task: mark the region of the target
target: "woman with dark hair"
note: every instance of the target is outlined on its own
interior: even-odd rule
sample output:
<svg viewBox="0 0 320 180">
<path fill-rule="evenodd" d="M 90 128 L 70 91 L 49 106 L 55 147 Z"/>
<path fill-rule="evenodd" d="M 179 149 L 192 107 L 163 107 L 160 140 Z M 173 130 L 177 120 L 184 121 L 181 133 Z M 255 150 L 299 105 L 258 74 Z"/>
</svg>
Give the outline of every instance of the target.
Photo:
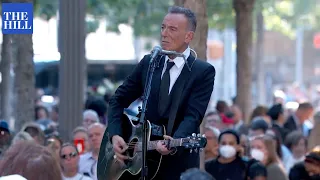
<svg viewBox="0 0 320 180">
<path fill-rule="evenodd" d="M 72 144 L 70 143 L 66 143 L 62 145 L 60 152 L 60 164 L 61 164 L 63 180 L 93 180 L 89 177 L 79 173 L 78 170 L 79 159 L 79 154 L 76 147 Z"/>
<path fill-rule="evenodd" d="M 47 108 L 43 106 L 36 106 L 35 109 L 35 120 L 46 119 L 50 118 L 49 117 L 49 112 Z"/>
<path fill-rule="evenodd" d="M 305 158 L 305 156 L 307 152 L 307 148 L 308 144 L 307 145 L 307 140 L 304 136 L 300 131 L 294 131 L 287 135 L 285 142 L 286 147 L 288 147 L 291 152 L 291 156 L 289 157 L 287 161 L 284 161 L 284 164 L 287 171 L 289 173 L 290 170 L 296 163 L 303 162 Z"/>
<path fill-rule="evenodd" d="M 54 157 L 52 153 L 51 153 L 44 147 L 32 142 L 22 141 L 24 142 L 19 142 L 13 145 L 8 149 L 4 155 L 2 160 L 0 162 L 0 177 L 9 175 L 18 174 L 24 177 L 29 180 L 62 180 L 61 171 L 58 163 Z"/>
</svg>

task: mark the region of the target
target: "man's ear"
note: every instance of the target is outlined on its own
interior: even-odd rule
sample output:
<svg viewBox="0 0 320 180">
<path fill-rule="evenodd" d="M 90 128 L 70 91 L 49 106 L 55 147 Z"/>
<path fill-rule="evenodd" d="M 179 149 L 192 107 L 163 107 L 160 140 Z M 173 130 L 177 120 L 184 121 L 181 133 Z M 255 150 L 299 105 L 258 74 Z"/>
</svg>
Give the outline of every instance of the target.
<svg viewBox="0 0 320 180">
<path fill-rule="evenodd" d="M 187 33 L 185 37 L 185 43 L 189 44 L 192 40 L 194 36 L 194 32 L 191 31 L 187 32 Z"/>
</svg>

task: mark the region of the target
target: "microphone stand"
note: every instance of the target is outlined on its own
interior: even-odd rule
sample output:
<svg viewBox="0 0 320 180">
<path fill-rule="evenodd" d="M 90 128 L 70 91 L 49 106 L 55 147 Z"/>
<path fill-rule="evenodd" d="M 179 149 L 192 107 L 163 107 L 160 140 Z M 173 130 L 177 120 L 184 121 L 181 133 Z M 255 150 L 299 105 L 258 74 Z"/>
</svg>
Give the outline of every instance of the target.
<svg viewBox="0 0 320 180">
<path fill-rule="evenodd" d="M 142 105 L 141 114 L 139 122 L 139 124 L 143 126 L 143 130 L 142 149 L 142 164 L 141 179 L 143 180 L 147 180 L 148 174 L 148 170 L 146 158 L 147 156 L 148 138 L 148 134 L 149 128 L 148 124 L 145 118 L 147 107 L 148 100 L 150 93 L 151 89 L 151 85 L 154 71 L 157 66 L 158 63 L 159 65 L 159 59 L 162 59 L 160 58 L 156 58 L 158 56 L 154 56 L 156 57 L 150 60 L 149 65 L 149 67 L 147 73 L 147 82 L 144 89 L 143 101 Z"/>
</svg>

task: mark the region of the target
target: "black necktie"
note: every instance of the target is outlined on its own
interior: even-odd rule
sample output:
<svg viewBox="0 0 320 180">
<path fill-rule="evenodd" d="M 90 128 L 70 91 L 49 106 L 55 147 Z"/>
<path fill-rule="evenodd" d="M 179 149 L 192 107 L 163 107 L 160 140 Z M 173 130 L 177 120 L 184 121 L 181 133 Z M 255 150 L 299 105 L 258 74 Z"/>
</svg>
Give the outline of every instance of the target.
<svg viewBox="0 0 320 180">
<path fill-rule="evenodd" d="M 163 75 L 161 82 L 159 96 L 159 103 L 158 105 L 159 109 L 159 113 L 161 116 L 164 115 L 164 114 L 167 109 L 168 104 L 170 99 L 169 95 L 170 79 L 170 75 L 169 71 L 173 66 L 175 63 L 168 60 L 167 63 L 166 69 Z"/>
</svg>

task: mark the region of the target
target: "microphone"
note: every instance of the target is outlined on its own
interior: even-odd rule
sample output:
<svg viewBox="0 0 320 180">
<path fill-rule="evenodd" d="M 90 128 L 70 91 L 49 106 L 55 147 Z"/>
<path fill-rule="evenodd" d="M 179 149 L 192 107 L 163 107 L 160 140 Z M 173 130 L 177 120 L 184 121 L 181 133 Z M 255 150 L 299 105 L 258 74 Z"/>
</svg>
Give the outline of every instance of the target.
<svg viewBox="0 0 320 180">
<path fill-rule="evenodd" d="M 162 49 L 161 54 L 170 55 L 172 55 L 181 56 L 182 54 L 175 51 L 171 51 L 163 50 Z"/>
<path fill-rule="evenodd" d="M 155 56 L 156 57 L 161 53 L 162 49 L 160 46 L 155 46 L 152 51 L 151 54 L 151 59 L 150 63 L 154 62 L 153 61 L 154 58 L 155 60 Z"/>
<path fill-rule="evenodd" d="M 153 55 L 156 56 L 160 54 L 163 55 L 171 55 L 182 56 L 182 54 L 175 51 L 172 51 L 164 50 L 159 46 L 155 46 L 153 50 L 151 51 L 152 55 L 153 58 Z"/>
<path fill-rule="evenodd" d="M 181 53 L 174 51 L 163 50 L 160 46 L 155 46 L 151 52 L 151 59 L 150 63 L 152 63 L 154 58 L 159 55 L 172 55 L 180 57 L 182 57 L 186 64 L 189 70 L 190 72 L 193 65 L 194 61 L 193 62 L 190 68 L 190 65 L 189 65 L 187 60 L 183 53 Z M 197 55 L 195 51 L 193 49 L 189 49 L 194 52 L 196 57 L 195 56 L 195 60 L 197 59 Z"/>
</svg>

